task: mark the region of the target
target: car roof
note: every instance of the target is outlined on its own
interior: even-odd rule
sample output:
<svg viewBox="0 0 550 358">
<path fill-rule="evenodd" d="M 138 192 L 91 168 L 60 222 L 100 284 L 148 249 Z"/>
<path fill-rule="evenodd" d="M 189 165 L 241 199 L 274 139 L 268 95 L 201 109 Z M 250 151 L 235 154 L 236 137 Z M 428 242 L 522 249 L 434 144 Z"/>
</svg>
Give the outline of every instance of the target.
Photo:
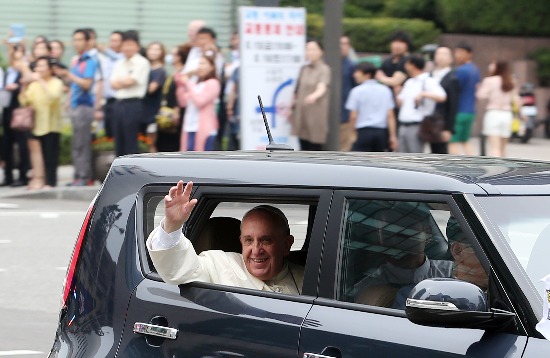
<svg viewBox="0 0 550 358">
<path fill-rule="evenodd" d="M 205 184 L 209 183 L 243 185 L 247 184 L 337 188 L 410 191 L 449 192 L 459 192 L 477 194 L 512 194 L 523 195 L 550 194 L 550 162 L 484 157 L 425 154 L 342 152 L 273 151 L 257 151 L 190 152 L 143 154 L 120 157 L 114 160 L 112 174 L 123 173 L 131 166 L 143 173 L 143 184 L 158 182 L 174 182 L 180 179 L 193 181 Z"/>
</svg>

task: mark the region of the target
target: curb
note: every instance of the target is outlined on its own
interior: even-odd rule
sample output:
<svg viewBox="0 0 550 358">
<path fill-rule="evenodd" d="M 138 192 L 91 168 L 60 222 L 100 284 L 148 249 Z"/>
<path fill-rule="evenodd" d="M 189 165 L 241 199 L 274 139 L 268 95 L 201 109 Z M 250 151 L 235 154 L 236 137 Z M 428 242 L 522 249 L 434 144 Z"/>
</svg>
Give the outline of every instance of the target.
<svg viewBox="0 0 550 358">
<path fill-rule="evenodd" d="M 92 187 L 76 188 L 54 188 L 46 190 L 29 191 L 7 192 L 4 194 L 0 194 L 0 198 L 23 199 L 49 199 L 64 200 L 87 201 L 91 201 L 97 193 L 101 186 L 90 186 Z"/>
</svg>

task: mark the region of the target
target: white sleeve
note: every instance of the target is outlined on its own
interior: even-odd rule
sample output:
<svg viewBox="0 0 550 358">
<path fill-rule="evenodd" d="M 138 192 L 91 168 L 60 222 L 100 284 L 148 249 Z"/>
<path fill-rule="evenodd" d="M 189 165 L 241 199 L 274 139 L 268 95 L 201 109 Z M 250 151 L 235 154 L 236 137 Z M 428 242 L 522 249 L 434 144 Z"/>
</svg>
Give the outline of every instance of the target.
<svg viewBox="0 0 550 358">
<path fill-rule="evenodd" d="M 356 93 L 357 93 L 356 89 L 354 87 L 350 92 L 347 99 L 346 98 L 345 108 L 350 111 L 358 111 L 359 107 Z"/>
<path fill-rule="evenodd" d="M 426 81 L 427 92 L 428 92 L 432 94 L 446 98 L 447 96 L 445 91 L 438 81 L 431 77 L 429 77 Z"/>
<path fill-rule="evenodd" d="M 151 250 L 166 250 L 176 246 L 182 240 L 186 243 L 188 242 L 182 239 L 186 237 L 182 234 L 182 227 L 175 231 L 168 234 L 164 229 L 164 217 L 160 223 L 158 230 L 154 230 L 151 234 Z"/>
</svg>

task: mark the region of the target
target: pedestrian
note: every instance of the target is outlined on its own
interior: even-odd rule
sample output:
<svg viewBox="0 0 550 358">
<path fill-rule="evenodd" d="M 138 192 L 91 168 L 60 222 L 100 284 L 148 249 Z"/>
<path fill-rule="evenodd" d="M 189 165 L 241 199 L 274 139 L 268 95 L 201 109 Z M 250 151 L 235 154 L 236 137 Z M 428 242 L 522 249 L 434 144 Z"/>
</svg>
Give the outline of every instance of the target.
<svg viewBox="0 0 550 358">
<path fill-rule="evenodd" d="M 412 42 L 410 37 L 407 33 L 400 31 L 396 31 L 392 36 L 390 40 L 390 48 L 391 56 L 383 61 L 380 69 L 376 75 L 376 79 L 383 84 L 388 85 L 392 90 L 395 97 L 401 90 L 403 84 L 407 78 L 407 73 L 405 69 L 405 64 L 412 47 Z"/>
<path fill-rule="evenodd" d="M 440 135 L 440 141 L 430 143 L 431 153 L 444 154 L 448 154 L 448 143 L 454 131 L 455 120 L 457 112 L 459 97 L 459 82 L 454 72 L 451 67 L 453 60 L 453 56 L 450 48 L 441 46 L 436 49 L 434 55 L 434 69 L 431 73 L 432 77 L 437 80 L 446 93 L 446 100 L 442 102 L 437 102 L 434 113 L 439 116 L 444 120 L 444 124 L 443 129 Z"/>
<path fill-rule="evenodd" d="M 50 46 L 51 50 L 50 53 L 50 57 L 60 63 L 62 63 L 62 59 L 64 54 L 65 48 L 64 43 L 60 40 L 53 40 L 50 42 Z"/>
<path fill-rule="evenodd" d="M 313 40 L 306 43 L 306 59 L 310 62 L 301 68 L 297 84 L 295 89 L 293 111 L 291 119 L 292 127 L 292 134 L 299 138 L 301 150 L 306 150 L 319 151 L 326 142 L 328 131 L 328 120 L 329 88 L 331 77 L 331 73 L 330 69 L 323 60 L 323 50 L 322 45 L 317 41 Z"/>
<path fill-rule="evenodd" d="M 103 126 L 106 137 L 111 138 L 113 137 L 113 115 L 115 99 L 115 92 L 111 85 L 110 79 L 112 74 L 115 63 L 124 58 L 121 52 L 121 49 L 123 34 L 120 30 L 112 31 L 109 37 L 109 43 L 107 47 L 98 52 L 98 58 L 103 76 L 104 78 L 102 92 L 103 99 L 102 108 L 102 114 Z"/>
<path fill-rule="evenodd" d="M 340 136 L 340 151 L 350 151 L 354 141 L 354 135 L 355 129 L 349 122 L 349 111 L 346 107 L 346 101 L 351 90 L 356 84 L 354 77 L 355 67 L 355 62 L 350 59 L 350 54 L 351 46 L 350 39 L 346 34 L 340 38 L 341 68 L 342 81 L 341 104 L 341 121 L 339 138 Z"/>
<path fill-rule="evenodd" d="M 24 56 L 24 47 L 18 43 L 9 52 L 9 64 L 2 79 L 3 90 L 8 98 L 2 111 L 2 126 L 3 130 L 2 151 L 2 157 L 4 160 L 4 178 L 0 186 L 20 187 L 28 185 L 27 173 L 30 167 L 29 150 L 27 142 L 30 134 L 30 131 L 16 131 L 11 128 L 10 124 L 14 110 L 19 107 L 19 102 L 18 97 L 20 92 L 21 86 L 20 82 L 21 74 L 15 67 L 15 63 Z M 18 178 L 14 181 L 13 172 L 17 162 Z M 14 148 L 17 147 L 18 160 L 16 162 Z"/>
<path fill-rule="evenodd" d="M 196 70 L 198 66 L 198 63 L 202 55 L 202 51 L 198 43 L 197 32 L 202 28 L 206 26 L 206 22 L 200 19 L 196 19 L 189 22 L 187 29 L 187 44 L 191 46 L 191 48 L 184 66 L 183 73 L 192 75 L 192 72 Z"/>
<path fill-rule="evenodd" d="M 346 103 L 346 109 L 350 111 L 349 123 L 353 126 L 356 139 L 352 147 L 351 151 L 378 152 L 386 151 L 389 149 L 393 151 L 397 149 L 396 120 L 394 114 L 394 109 L 395 105 L 391 90 L 386 86 L 381 84 L 374 79 L 377 69 L 373 64 L 366 62 L 357 64 L 354 74 L 355 81 L 360 84 L 352 89 Z"/>
<path fill-rule="evenodd" d="M 121 50 L 125 58 L 115 64 L 111 78 L 111 85 L 115 91 L 115 97 L 117 100 L 114 107 L 114 125 L 115 151 L 117 156 L 138 153 L 138 136 L 140 123 L 142 122 L 141 118 L 144 114 L 144 108 L 143 99 L 147 91 L 150 67 L 149 61 L 139 53 L 141 47 L 137 36 L 132 32 L 125 32 L 123 37 Z"/>
<path fill-rule="evenodd" d="M 474 151 L 469 141 L 471 136 L 471 130 L 475 119 L 476 109 L 476 97 L 475 95 L 477 86 L 480 80 L 480 73 L 478 68 L 472 61 L 473 55 L 473 51 L 471 46 L 465 43 L 461 43 L 454 49 L 455 61 L 459 65 L 456 69 L 455 74 L 459 82 L 459 99 L 456 120 L 455 118 L 454 133 L 449 144 L 449 154 L 460 154 L 473 155 Z"/>
<path fill-rule="evenodd" d="M 72 64 L 70 71 L 62 68 L 55 68 L 55 74 L 70 84 L 70 116 L 73 132 L 71 150 L 72 163 L 74 168 L 73 182 L 68 184 L 72 186 L 80 186 L 93 185 L 92 172 L 92 158 L 91 135 L 92 123 L 94 119 L 94 107 L 96 102 L 94 96 L 93 87 L 99 65 L 97 58 L 89 54 L 89 48 L 90 33 L 83 29 L 78 29 L 73 32 L 73 46 L 77 55 Z"/>
<path fill-rule="evenodd" d="M 421 57 L 417 55 L 412 55 L 407 60 L 405 64 L 405 70 L 410 78 L 405 82 L 403 88 L 397 97 L 397 102 L 400 107 L 398 118 L 399 122 L 398 138 L 398 142 L 399 151 L 410 153 L 420 153 L 424 152 L 424 142 L 419 138 L 418 134 L 421 122 L 425 116 L 433 114 L 435 108 L 436 102 L 443 102 L 446 98 L 446 94 L 444 90 L 436 80 L 427 73 L 424 72 L 425 60 Z"/>
<path fill-rule="evenodd" d="M 37 58 L 32 82 L 20 93 L 19 100 L 22 106 L 30 105 L 34 109 L 35 125 L 28 143 L 33 172 L 32 178 L 28 188 L 32 190 L 55 187 L 57 183 L 57 169 L 59 160 L 60 148 L 61 114 L 61 100 L 64 86 L 62 81 L 54 76 L 52 64 L 50 58 L 45 56 Z"/>
<path fill-rule="evenodd" d="M 508 63 L 503 61 L 493 61 L 490 66 L 490 75 L 483 80 L 476 93 L 477 98 L 483 100 L 487 100 L 486 111 L 483 122 L 482 134 L 487 137 L 489 146 L 489 154 L 495 157 L 504 157 L 506 154 L 506 145 L 511 135 L 512 121 L 513 117 L 512 110 L 512 102 L 521 103 L 518 90 L 512 79 Z"/>
<path fill-rule="evenodd" d="M 226 111 L 224 91 L 226 83 L 225 77 L 226 77 L 225 71 L 224 58 L 216 42 L 217 37 L 216 33 L 213 29 L 206 27 L 202 27 L 197 33 L 197 44 L 200 48 L 202 54 L 208 54 L 212 53 L 215 57 L 215 61 L 216 75 L 220 82 L 221 90 L 217 105 L 218 131 L 216 138 L 215 145 L 215 149 L 221 149 L 221 145 L 224 135 L 227 122 L 227 115 Z"/>
<path fill-rule="evenodd" d="M 150 146 L 150 152 L 156 152 L 155 144 L 157 131 L 155 118 L 160 109 L 163 93 L 163 89 L 167 75 L 164 65 L 166 52 L 163 44 L 159 42 L 153 42 L 147 46 L 146 52 L 147 58 L 150 63 L 149 81 L 148 82 L 147 92 L 144 99 L 145 115 L 143 117 L 145 120 L 140 132 L 146 134 L 149 140 Z"/>
<path fill-rule="evenodd" d="M 166 123 L 164 126 L 157 122 L 157 137 L 155 143 L 156 151 L 163 152 L 175 152 L 179 151 L 183 119 L 185 112 L 185 102 L 183 98 L 185 90 L 182 83 L 177 81 L 176 78 L 180 78 L 181 73 L 190 50 L 191 46 L 187 44 L 178 46 L 172 49 L 171 54 L 173 71 L 166 81 L 163 90 L 161 108 L 166 107 L 172 110 L 167 112 L 171 119 L 171 123 Z M 182 103 L 179 102 L 177 92 L 181 91 Z"/>
<path fill-rule="evenodd" d="M 187 103 L 180 146 L 180 151 L 212 151 L 215 147 L 215 141 L 219 124 L 216 114 L 215 105 L 219 97 L 221 90 L 220 81 L 216 78 L 215 56 L 206 54 L 201 57 L 197 71 L 198 82 L 196 83 L 190 79 L 187 75 L 182 75 L 181 82 L 185 90 L 183 93 L 184 97 L 180 101 Z"/>
</svg>

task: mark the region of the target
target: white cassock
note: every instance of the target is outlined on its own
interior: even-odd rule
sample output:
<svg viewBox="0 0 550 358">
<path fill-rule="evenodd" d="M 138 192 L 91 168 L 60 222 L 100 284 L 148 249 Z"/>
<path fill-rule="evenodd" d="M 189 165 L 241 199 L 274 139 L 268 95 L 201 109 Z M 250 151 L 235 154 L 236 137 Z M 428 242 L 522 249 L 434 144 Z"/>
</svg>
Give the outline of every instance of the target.
<svg viewBox="0 0 550 358">
<path fill-rule="evenodd" d="M 170 233 L 165 233 L 162 224 L 154 229 L 148 237 L 146 245 L 154 265 L 162 279 L 168 283 L 177 285 L 193 282 L 203 282 L 268 291 L 297 295 L 301 293 L 304 272 L 303 267 L 289 263 L 285 265 L 282 271 L 272 280 L 265 282 L 255 277 L 249 273 L 245 265 L 242 254 L 217 250 L 204 251 L 197 255 L 191 243 L 183 234 L 181 230 Z"/>
</svg>

